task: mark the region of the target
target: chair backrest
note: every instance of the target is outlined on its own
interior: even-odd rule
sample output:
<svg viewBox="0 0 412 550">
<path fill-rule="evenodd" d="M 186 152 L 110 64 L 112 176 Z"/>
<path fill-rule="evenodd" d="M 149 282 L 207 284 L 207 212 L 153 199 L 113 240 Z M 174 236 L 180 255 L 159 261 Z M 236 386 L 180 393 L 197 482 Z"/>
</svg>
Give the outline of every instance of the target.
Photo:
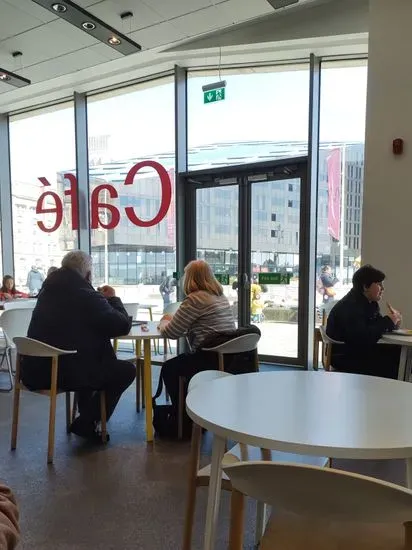
<svg viewBox="0 0 412 550">
<path fill-rule="evenodd" d="M 44 357 L 57 357 L 63 355 L 75 354 L 78 352 L 75 350 L 63 350 L 49 345 L 37 340 L 26 337 L 15 337 L 13 340 L 17 350 L 18 354 L 25 356 Z"/>
<path fill-rule="evenodd" d="M 241 353 L 255 350 L 260 339 L 260 334 L 254 333 L 249 333 L 251 334 L 246 334 L 233 339 L 212 348 L 202 348 L 203 350 L 208 351 L 213 351 L 222 354 L 230 354 Z"/>
<path fill-rule="evenodd" d="M 196 387 L 204 383 L 221 378 L 229 376 L 234 376 L 230 373 L 216 370 L 211 370 L 209 371 L 202 371 L 194 375 L 191 379 L 189 383 L 188 390 L 188 394 Z"/>
<path fill-rule="evenodd" d="M 325 344 L 333 344 L 342 345 L 345 343 L 342 341 L 338 341 L 331 338 L 327 335 L 325 326 L 321 326 L 319 327 L 322 339 Z"/>
<path fill-rule="evenodd" d="M 129 316 L 132 316 L 133 320 L 136 320 L 138 315 L 139 304 L 137 303 L 124 303 L 123 305 Z"/>
<path fill-rule="evenodd" d="M 28 308 L 16 308 L 4 311 L 0 318 L 0 326 L 3 330 L 6 340 L 8 346 L 13 346 L 13 339 L 18 336 L 26 336 L 32 316 L 33 310 Z"/>
<path fill-rule="evenodd" d="M 412 521 L 412 491 L 403 487 L 360 475 L 332 469 L 312 466 L 271 462 L 241 462 L 233 465 L 224 466 L 224 470 L 236 490 L 257 500 L 283 510 L 303 516 L 333 521 L 355 521 L 376 523 Z"/>
<path fill-rule="evenodd" d="M 169 314 L 174 315 L 179 308 L 181 304 L 181 302 L 175 302 L 167 305 L 164 309 L 163 313 L 165 314 Z"/>
<path fill-rule="evenodd" d="M 32 299 L 18 299 L 16 300 L 8 301 L 4 302 L 3 309 L 4 307 L 4 311 L 12 309 L 29 309 L 33 310 L 36 305 L 37 301 L 38 300 Z"/>
</svg>

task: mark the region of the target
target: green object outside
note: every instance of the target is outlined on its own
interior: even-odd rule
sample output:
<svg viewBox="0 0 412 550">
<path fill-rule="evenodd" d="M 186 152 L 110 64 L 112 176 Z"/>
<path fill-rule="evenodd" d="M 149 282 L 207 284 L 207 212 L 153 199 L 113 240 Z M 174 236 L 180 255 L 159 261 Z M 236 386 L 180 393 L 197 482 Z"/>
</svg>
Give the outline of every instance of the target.
<svg viewBox="0 0 412 550">
<path fill-rule="evenodd" d="M 293 274 L 289 273 L 258 273 L 258 280 L 259 284 L 290 284 L 290 280 Z"/>
<path fill-rule="evenodd" d="M 229 274 L 220 274 L 216 273 L 215 276 L 215 277 L 220 284 L 225 285 L 229 285 Z"/>
</svg>

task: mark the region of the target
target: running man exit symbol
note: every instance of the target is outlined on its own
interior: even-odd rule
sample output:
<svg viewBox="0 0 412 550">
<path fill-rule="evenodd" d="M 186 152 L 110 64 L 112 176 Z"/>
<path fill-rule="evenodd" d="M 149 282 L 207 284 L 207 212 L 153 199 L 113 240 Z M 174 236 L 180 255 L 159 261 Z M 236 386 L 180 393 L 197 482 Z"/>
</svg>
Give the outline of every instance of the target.
<svg viewBox="0 0 412 550">
<path fill-rule="evenodd" d="M 214 90 L 209 90 L 211 91 L 204 92 L 204 104 L 211 103 L 224 100 L 225 98 L 225 89 L 226 88 L 222 87 Z"/>
</svg>

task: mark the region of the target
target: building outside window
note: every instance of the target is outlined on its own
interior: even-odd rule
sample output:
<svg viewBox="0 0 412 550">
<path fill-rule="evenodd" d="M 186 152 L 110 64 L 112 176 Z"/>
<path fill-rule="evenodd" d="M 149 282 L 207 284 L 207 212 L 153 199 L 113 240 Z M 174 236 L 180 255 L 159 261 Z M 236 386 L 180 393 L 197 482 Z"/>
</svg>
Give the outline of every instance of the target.
<svg viewBox="0 0 412 550">
<path fill-rule="evenodd" d="M 12 190 L 13 238 L 14 244 L 14 275 L 17 287 L 24 290 L 30 290 L 27 285 L 29 273 L 34 266 L 44 277 L 51 265 L 59 266 L 62 258 L 66 252 L 77 247 L 77 231 L 71 229 L 71 204 L 69 196 L 64 197 L 64 174 L 68 171 L 75 171 L 75 145 L 73 104 L 71 102 L 17 116 L 12 116 L 10 120 L 10 147 Z M 54 210 L 59 209 L 59 200 L 61 205 L 62 216 L 59 223 L 59 214 Z M 52 210 L 52 212 L 41 213 L 45 210 Z M 46 191 L 47 195 L 40 199 Z M 40 212 L 35 212 L 40 207 Z"/>
<path fill-rule="evenodd" d="M 335 300 L 343 296 L 351 287 L 351 281 L 354 271 L 360 266 L 364 162 L 364 145 L 367 83 L 367 60 L 354 60 L 322 63 L 321 84 L 320 139 L 318 197 L 317 276 L 323 265 L 330 265 L 338 281 L 335 286 Z M 317 307 L 322 309 L 322 294 L 317 292 Z M 333 301 L 329 301 L 328 308 L 333 305 Z"/>
</svg>

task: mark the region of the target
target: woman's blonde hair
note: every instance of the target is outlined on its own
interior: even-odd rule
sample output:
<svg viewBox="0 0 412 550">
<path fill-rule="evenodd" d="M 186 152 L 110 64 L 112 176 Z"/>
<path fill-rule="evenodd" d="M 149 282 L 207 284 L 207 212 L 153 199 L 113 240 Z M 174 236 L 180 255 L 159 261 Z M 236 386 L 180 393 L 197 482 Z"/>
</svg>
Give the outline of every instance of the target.
<svg viewBox="0 0 412 550">
<path fill-rule="evenodd" d="M 185 268 L 184 273 L 184 293 L 187 295 L 200 290 L 206 291 L 217 296 L 223 295 L 223 288 L 215 277 L 209 264 L 203 260 L 196 260 L 189 262 Z"/>
</svg>

